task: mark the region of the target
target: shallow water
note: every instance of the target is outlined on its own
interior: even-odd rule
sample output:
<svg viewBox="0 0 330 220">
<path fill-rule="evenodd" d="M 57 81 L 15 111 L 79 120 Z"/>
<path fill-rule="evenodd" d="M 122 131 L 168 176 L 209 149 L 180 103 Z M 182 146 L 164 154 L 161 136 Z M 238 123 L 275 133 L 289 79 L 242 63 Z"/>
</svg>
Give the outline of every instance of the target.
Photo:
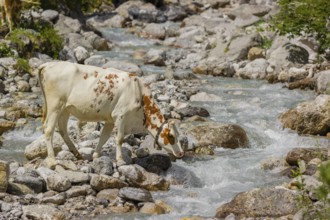
<svg viewBox="0 0 330 220">
<path fill-rule="evenodd" d="M 188 158 L 175 162 L 176 165 L 182 166 L 191 171 L 201 180 L 203 186 L 199 188 L 185 188 L 178 186 L 172 186 L 168 192 L 154 192 L 153 196 L 155 200 L 160 199 L 164 201 L 173 208 L 170 214 L 155 216 L 149 216 L 138 214 L 100 216 L 94 219 L 157 219 L 161 220 L 176 219 L 187 216 L 195 216 L 213 217 L 217 208 L 222 204 L 231 200 L 237 193 L 257 187 L 262 187 L 280 184 L 285 178 L 269 171 L 260 170 L 260 161 L 272 157 L 282 157 L 291 149 L 295 147 L 329 146 L 327 139 L 315 137 L 303 137 L 290 130 L 283 129 L 278 119 L 279 114 L 305 100 L 313 100 L 315 96 L 314 92 L 297 90 L 292 91 L 282 88 L 282 84 L 270 85 L 263 81 L 249 80 L 241 80 L 229 78 L 216 78 L 203 76 L 202 78 L 208 80 L 208 84 L 202 84 L 200 90 L 220 96 L 222 101 L 212 102 L 193 102 L 192 105 L 205 107 L 210 113 L 210 119 L 219 122 L 238 124 L 246 130 L 251 144 L 251 148 L 234 150 L 218 148 L 213 156 L 198 157 L 193 159 Z M 28 126 L 6 134 L 4 144 L 0 149 L 0 158 L 9 161 L 13 159 L 24 161 L 24 147 L 40 135 L 40 122 L 29 121 Z M 115 47 L 113 51 L 98 53 L 105 56 L 124 61 L 133 61 L 138 64 L 142 61 L 134 61 L 131 56 L 135 49 L 147 49 L 151 47 L 158 47 L 155 41 L 145 40 L 125 33 L 120 29 L 101 31 L 119 47 Z M 163 73 L 164 68 L 149 66 L 142 66 L 143 72 Z"/>
</svg>

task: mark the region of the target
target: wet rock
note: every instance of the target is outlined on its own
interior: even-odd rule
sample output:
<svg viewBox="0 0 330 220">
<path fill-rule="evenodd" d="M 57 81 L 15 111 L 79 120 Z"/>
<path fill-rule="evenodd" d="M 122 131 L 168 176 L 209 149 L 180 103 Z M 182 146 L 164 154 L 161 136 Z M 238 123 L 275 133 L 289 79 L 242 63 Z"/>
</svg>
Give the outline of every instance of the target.
<svg viewBox="0 0 330 220">
<path fill-rule="evenodd" d="M 87 173 L 80 172 L 76 171 L 65 170 L 61 172 L 58 174 L 66 178 L 73 184 L 80 184 L 87 183 L 89 182 L 91 178 L 89 174 Z"/>
<path fill-rule="evenodd" d="M 235 75 L 244 79 L 265 79 L 267 76 L 267 74 L 266 70 L 269 64 L 268 64 L 267 60 L 263 59 L 264 58 L 260 58 L 254 60 L 249 63 L 244 67 L 239 69 Z"/>
<path fill-rule="evenodd" d="M 136 158 L 135 163 L 139 165 L 149 172 L 155 173 L 158 174 L 162 171 L 164 171 L 168 169 L 171 165 L 171 161 L 169 156 L 164 154 L 153 154 L 140 158 Z"/>
<path fill-rule="evenodd" d="M 309 101 L 301 103 L 295 108 L 289 110 L 285 112 L 280 115 L 280 120 L 285 128 L 289 128 L 301 134 L 321 135 L 325 135 L 329 132 L 330 128 L 329 121 L 330 123 L 330 96 L 326 95 L 318 95 L 314 101 Z"/>
<path fill-rule="evenodd" d="M 91 179 L 90 184 L 93 189 L 97 191 L 100 191 L 105 189 L 116 188 L 122 188 L 127 186 L 127 183 L 117 178 L 111 176 L 103 175 L 93 175 Z"/>
<path fill-rule="evenodd" d="M 240 147 L 249 147 L 249 141 L 246 133 L 244 129 L 238 125 L 230 124 L 224 124 L 213 122 L 205 122 L 195 125 L 190 124 L 192 123 L 185 123 L 180 125 L 182 129 L 186 130 L 186 132 L 194 137 L 197 141 L 196 146 L 214 146 L 234 149 Z"/>
<path fill-rule="evenodd" d="M 306 164 L 310 162 L 312 159 L 317 158 L 327 158 L 328 153 L 328 149 L 326 148 L 295 148 L 293 149 L 287 153 L 286 158 L 285 158 L 288 164 L 292 166 L 298 166 L 298 162 L 301 160 L 305 161 Z"/>
<path fill-rule="evenodd" d="M 129 63 L 124 61 L 108 61 L 101 67 L 108 68 L 113 68 L 132 73 L 139 75 L 137 76 L 142 76 L 143 73 L 139 66 L 133 63 Z"/>
<path fill-rule="evenodd" d="M 53 205 L 28 205 L 22 207 L 23 211 L 23 219 L 53 219 L 62 220 L 66 219 L 66 217 L 64 213 L 63 213 L 59 210 Z"/>
<path fill-rule="evenodd" d="M 203 101 L 204 102 L 212 102 L 221 101 L 222 99 L 222 98 L 218 96 L 213 94 L 209 94 L 205 92 L 198 92 L 198 93 L 193 95 L 190 97 L 190 101 L 195 102 L 193 101 L 199 102 Z"/>
<path fill-rule="evenodd" d="M 152 64 L 158 66 L 164 66 L 165 64 L 165 59 L 166 55 L 164 50 L 158 49 L 150 49 L 147 53 L 145 57 L 145 64 Z"/>
<path fill-rule="evenodd" d="M 166 33 L 165 26 L 163 24 L 149 23 L 151 24 L 147 24 L 143 30 L 142 36 L 152 38 L 158 39 L 162 39 L 161 40 L 165 39 L 166 35 Z"/>
<path fill-rule="evenodd" d="M 9 176 L 10 173 L 9 166 L 8 162 L 1 160 L 0 161 L 0 192 L 5 192 L 7 191 Z"/>
<path fill-rule="evenodd" d="M 113 201 L 118 197 L 119 189 L 105 189 L 100 191 L 99 191 L 96 197 L 99 199 L 105 199 L 109 201 Z"/>
<path fill-rule="evenodd" d="M 144 203 L 142 207 L 139 210 L 139 212 L 146 214 L 153 215 L 165 214 L 165 210 L 160 206 L 155 203 L 149 202 L 145 202 L 147 203 Z"/>
<path fill-rule="evenodd" d="M 50 203 L 58 205 L 61 205 L 65 203 L 66 201 L 66 194 L 64 193 L 60 193 L 53 196 L 47 197 L 42 198 L 40 202 L 43 203 Z"/>
<path fill-rule="evenodd" d="M 31 176 L 25 175 L 21 175 L 14 177 L 14 178 L 13 182 L 16 183 L 22 184 L 28 187 L 36 193 L 38 193 L 42 192 L 45 187 L 44 181 L 43 181 L 39 178 Z"/>
<path fill-rule="evenodd" d="M 71 187 L 71 183 L 69 179 L 68 178 L 61 175 L 57 173 L 53 174 L 52 174 L 47 177 L 47 187 L 52 190 L 59 192 L 62 192 L 67 190 Z"/>
<path fill-rule="evenodd" d="M 190 171 L 183 167 L 173 164 L 166 172 L 162 173 L 162 176 L 168 181 L 169 181 L 171 185 L 181 185 L 184 187 L 202 187 L 203 185 L 201 180 L 191 171 Z"/>
<path fill-rule="evenodd" d="M 16 125 L 15 122 L 5 120 L 1 119 L 0 122 L 0 135 L 1 135 L 5 132 L 13 129 L 15 126 Z"/>
<path fill-rule="evenodd" d="M 316 87 L 316 80 L 313 78 L 307 78 L 303 79 L 289 83 L 288 82 L 287 88 L 291 90 L 296 89 L 300 89 L 304 90 L 307 89 L 314 90 Z"/>
<path fill-rule="evenodd" d="M 153 200 L 151 193 L 148 190 L 139 188 L 129 187 L 125 187 L 121 189 L 120 188 L 118 196 L 126 200 L 131 200 L 139 202 L 152 202 Z"/>
<path fill-rule="evenodd" d="M 188 106 L 188 107 L 181 108 L 175 111 L 180 114 L 181 117 L 190 117 L 194 116 L 209 117 L 210 114 L 209 113 L 207 110 L 201 107 Z M 195 100 L 198 99 L 197 96 L 195 96 L 191 99 Z"/>
<path fill-rule="evenodd" d="M 326 94 L 330 95 L 330 70 L 324 70 L 326 71 L 322 71 L 317 74 L 318 75 L 317 80 L 317 92 L 320 93 Z"/>
<path fill-rule="evenodd" d="M 7 191 L 7 193 L 14 195 L 19 195 L 19 196 L 23 195 L 32 194 L 35 192 L 27 186 L 23 184 L 17 183 L 15 183 L 11 181 L 9 181 Z"/>
<path fill-rule="evenodd" d="M 153 191 L 158 190 L 168 190 L 169 186 L 169 183 L 163 178 L 153 173 L 148 172 L 144 170 L 141 166 L 137 165 L 126 165 L 124 166 L 120 166 L 118 169 L 121 174 L 121 175 L 126 176 L 125 177 L 129 184 L 135 187 L 138 187 Z"/>
<path fill-rule="evenodd" d="M 290 214 L 294 214 L 298 211 L 296 201 L 298 198 L 298 194 L 294 191 L 284 189 L 270 188 L 266 188 L 262 189 L 254 189 L 250 191 L 237 194 L 230 202 L 225 204 L 221 206 L 217 209 L 216 218 L 224 218 L 232 213 L 240 218 L 246 218 L 253 217 L 251 218 L 266 217 L 273 218 L 277 217 L 286 216 Z"/>
<path fill-rule="evenodd" d="M 114 173 L 113 166 L 111 160 L 108 156 L 102 156 L 93 160 L 92 168 L 93 168 L 95 173 L 100 174 L 109 175 L 109 176 L 113 174 Z"/>
<path fill-rule="evenodd" d="M 261 169 L 266 170 L 272 170 L 278 167 L 284 167 L 286 165 L 286 161 L 285 160 L 280 158 L 271 157 L 269 158 L 263 159 L 260 163 L 260 165 Z"/>
</svg>

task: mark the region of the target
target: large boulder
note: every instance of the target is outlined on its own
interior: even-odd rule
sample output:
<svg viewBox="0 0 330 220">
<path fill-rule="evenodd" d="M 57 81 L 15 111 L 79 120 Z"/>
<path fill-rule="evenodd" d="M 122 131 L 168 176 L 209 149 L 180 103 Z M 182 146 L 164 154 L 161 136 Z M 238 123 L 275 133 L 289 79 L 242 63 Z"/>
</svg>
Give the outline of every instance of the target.
<svg viewBox="0 0 330 220">
<path fill-rule="evenodd" d="M 197 142 L 195 145 L 197 147 L 210 146 L 214 146 L 233 149 L 241 147 L 246 148 L 244 147 L 249 147 L 249 141 L 246 132 L 243 128 L 238 125 L 230 124 L 225 124 L 213 122 L 204 122 L 196 125 L 192 123 L 185 123 L 181 124 L 181 128 L 187 132 L 188 134 L 193 136 Z"/>
<path fill-rule="evenodd" d="M 330 95 L 319 95 L 315 100 L 311 101 L 304 102 L 298 105 L 296 108 L 288 110 L 280 115 L 280 120 L 285 128 L 289 128 L 296 131 L 300 134 L 322 135 L 326 135 L 330 130 Z"/>
<path fill-rule="evenodd" d="M 163 178 L 153 173 L 148 172 L 138 165 L 126 165 L 124 166 L 120 166 L 118 169 L 121 174 L 121 175 L 125 176 L 126 179 L 131 186 L 138 187 L 153 191 L 158 190 L 168 190 L 169 188 L 169 182 L 168 182 Z"/>
<path fill-rule="evenodd" d="M 125 187 L 121 189 L 120 188 L 118 196 L 126 200 L 131 200 L 139 202 L 152 202 L 153 200 L 151 193 L 148 190 L 139 188 L 131 187 Z"/>
<path fill-rule="evenodd" d="M 298 162 L 301 160 L 305 161 L 306 164 L 308 164 L 312 159 L 317 158 L 322 158 L 327 159 L 328 157 L 328 149 L 326 148 L 294 148 L 287 153 L 286 158 L 285 158 L 288 164 L 292 166 L 298 166 Z"/>
<path fill-rule="evenodd" d="M 249 63 L 244 67 L 238 70 L 236 74 L 236 76 L 237 76 L 244 79 L 265 79 L 267 75 L 267 74 L 266 70 L 269 64 L 268 64 L 267 60 L 266 60 L 262 58 L 258 58 L 260 59 L 256 59 Z"/>
<path fill-rule="evenodd" d="M 267 188 L 263 189 L 254 189 L 250 191 L 240 193 L 234 197 L 232 201 L 221 206 L 217 209 L 216 216 L 218 218 L 224 218 L 232 213 L 240 219 L 243 218 L 259 218 L 263 217 L 274 218 L 294 214 L 298 211 L 297 206 L 298 193 L 294 191 L 284 189 L 276 188 Z"/>
<path fill-rule="evenodd" d="M 171 167 L 171 162 L 170 157 L 166 154 L 152 154 L 144 157 L 136 158 L 135 163 L 139 165 L 145 169 L 149 172 L 155 173 L 158 174 L 163 171 L 165 171 L 169 168 Z"/>
</svg>

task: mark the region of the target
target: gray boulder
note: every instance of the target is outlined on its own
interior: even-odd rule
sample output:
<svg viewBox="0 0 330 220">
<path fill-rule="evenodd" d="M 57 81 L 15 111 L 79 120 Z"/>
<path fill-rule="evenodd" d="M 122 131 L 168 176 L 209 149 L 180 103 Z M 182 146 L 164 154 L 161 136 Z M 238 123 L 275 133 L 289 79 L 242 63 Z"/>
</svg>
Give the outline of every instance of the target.
<svg viewBox="0 0 330 220">
<path fill-rule="evenodd" d="M 119 190 L 118 196 L 126 200 L 131 200 L 139 202 L 153 202 L 153 199 L 151 193 L 147 190 L 139 188 L 129 187 L 124 187 Z"/>
<path fill-rule="evenodd" d="M 58 192 L 62 192 L 67 190 L 71 187 L 71 183 L 69 179 L 68 178 L 61 175 L 57 173 L 56 173 L 49 175 L 47 178 L 47 185 L 48 189 L 50 189 Z"/>
<path fill-rule="evenodd" d="M 106 156 L 102 156 L 98 158 L 95 158 L 93 161 L 92 167 L 94 170 L 94 172 L 98 174 L 111 175 L 114 173 L 113 166 L 110 158 Z"/>
<path fill-rule="evenodd" d="M 266 70 L 269 64 L 268 64 L 267 60 L 263 59 L 264 58 L 261 58 L 253 60 L 244 67 L 239 69 L 235 75 L 241 78 L 246 79 L 265 79 L 267 75 L 267 74 Z"/>
<path fill-rule="evenodd" d="M 23 219 L 66 219 L 66 218 L 65 214 L 58 209 L 53 205 L 49 204 L 40 204 L 36 205 L 30 205 L 24 206 L 22 207 L 23 211 Z"/>
<path fill-rule="evenodd" d="M 128 186 L 127 183 L 117 178 L 111 176 L 105 175 L 93 175 L 90 182 L 91 187 L 95 190 L 98 191 L 105 190 L 103 189 L 122 188 Z"/>
<path fill-rule="evenodd" d="M 330 95 L 330 70 L 326 70 L 319 72 L 317 75 L 317 92 L 319 93 L 326 94 Z"/>
</svg>

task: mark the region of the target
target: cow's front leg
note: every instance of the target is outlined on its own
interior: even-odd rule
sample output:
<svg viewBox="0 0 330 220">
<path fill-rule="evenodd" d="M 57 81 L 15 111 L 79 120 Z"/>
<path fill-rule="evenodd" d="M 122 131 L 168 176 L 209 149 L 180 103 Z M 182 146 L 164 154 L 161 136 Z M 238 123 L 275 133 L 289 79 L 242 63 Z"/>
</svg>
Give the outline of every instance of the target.
<svg viewBox="0 0 330 220">
<path fill-rule="evenodd" d="M 46 119 L 43 128 L 44 126 L 44 131 L 45 135 L 47 150 L 47 157 L 44 161 L 45 165 L 50 168 L 53 169 L 54 169 L 57 163 L 56 163 L 54 150 L 53 147 L 53 137 L 56 123 L 58 115 L 57 112 L 52 112 L 54 113 L 48 114 Z"/>
<path fill-rule="evenodd" d="M 127 163 L 123 160 L 122 151 L 122 145 L 124 137 L 124 117 L 122 116 L 116 121 L 117 125 L 117 129 L 116 142 L 116 156 L 117 166 L 121 166 L 126 164 Z"/>
</svg>

